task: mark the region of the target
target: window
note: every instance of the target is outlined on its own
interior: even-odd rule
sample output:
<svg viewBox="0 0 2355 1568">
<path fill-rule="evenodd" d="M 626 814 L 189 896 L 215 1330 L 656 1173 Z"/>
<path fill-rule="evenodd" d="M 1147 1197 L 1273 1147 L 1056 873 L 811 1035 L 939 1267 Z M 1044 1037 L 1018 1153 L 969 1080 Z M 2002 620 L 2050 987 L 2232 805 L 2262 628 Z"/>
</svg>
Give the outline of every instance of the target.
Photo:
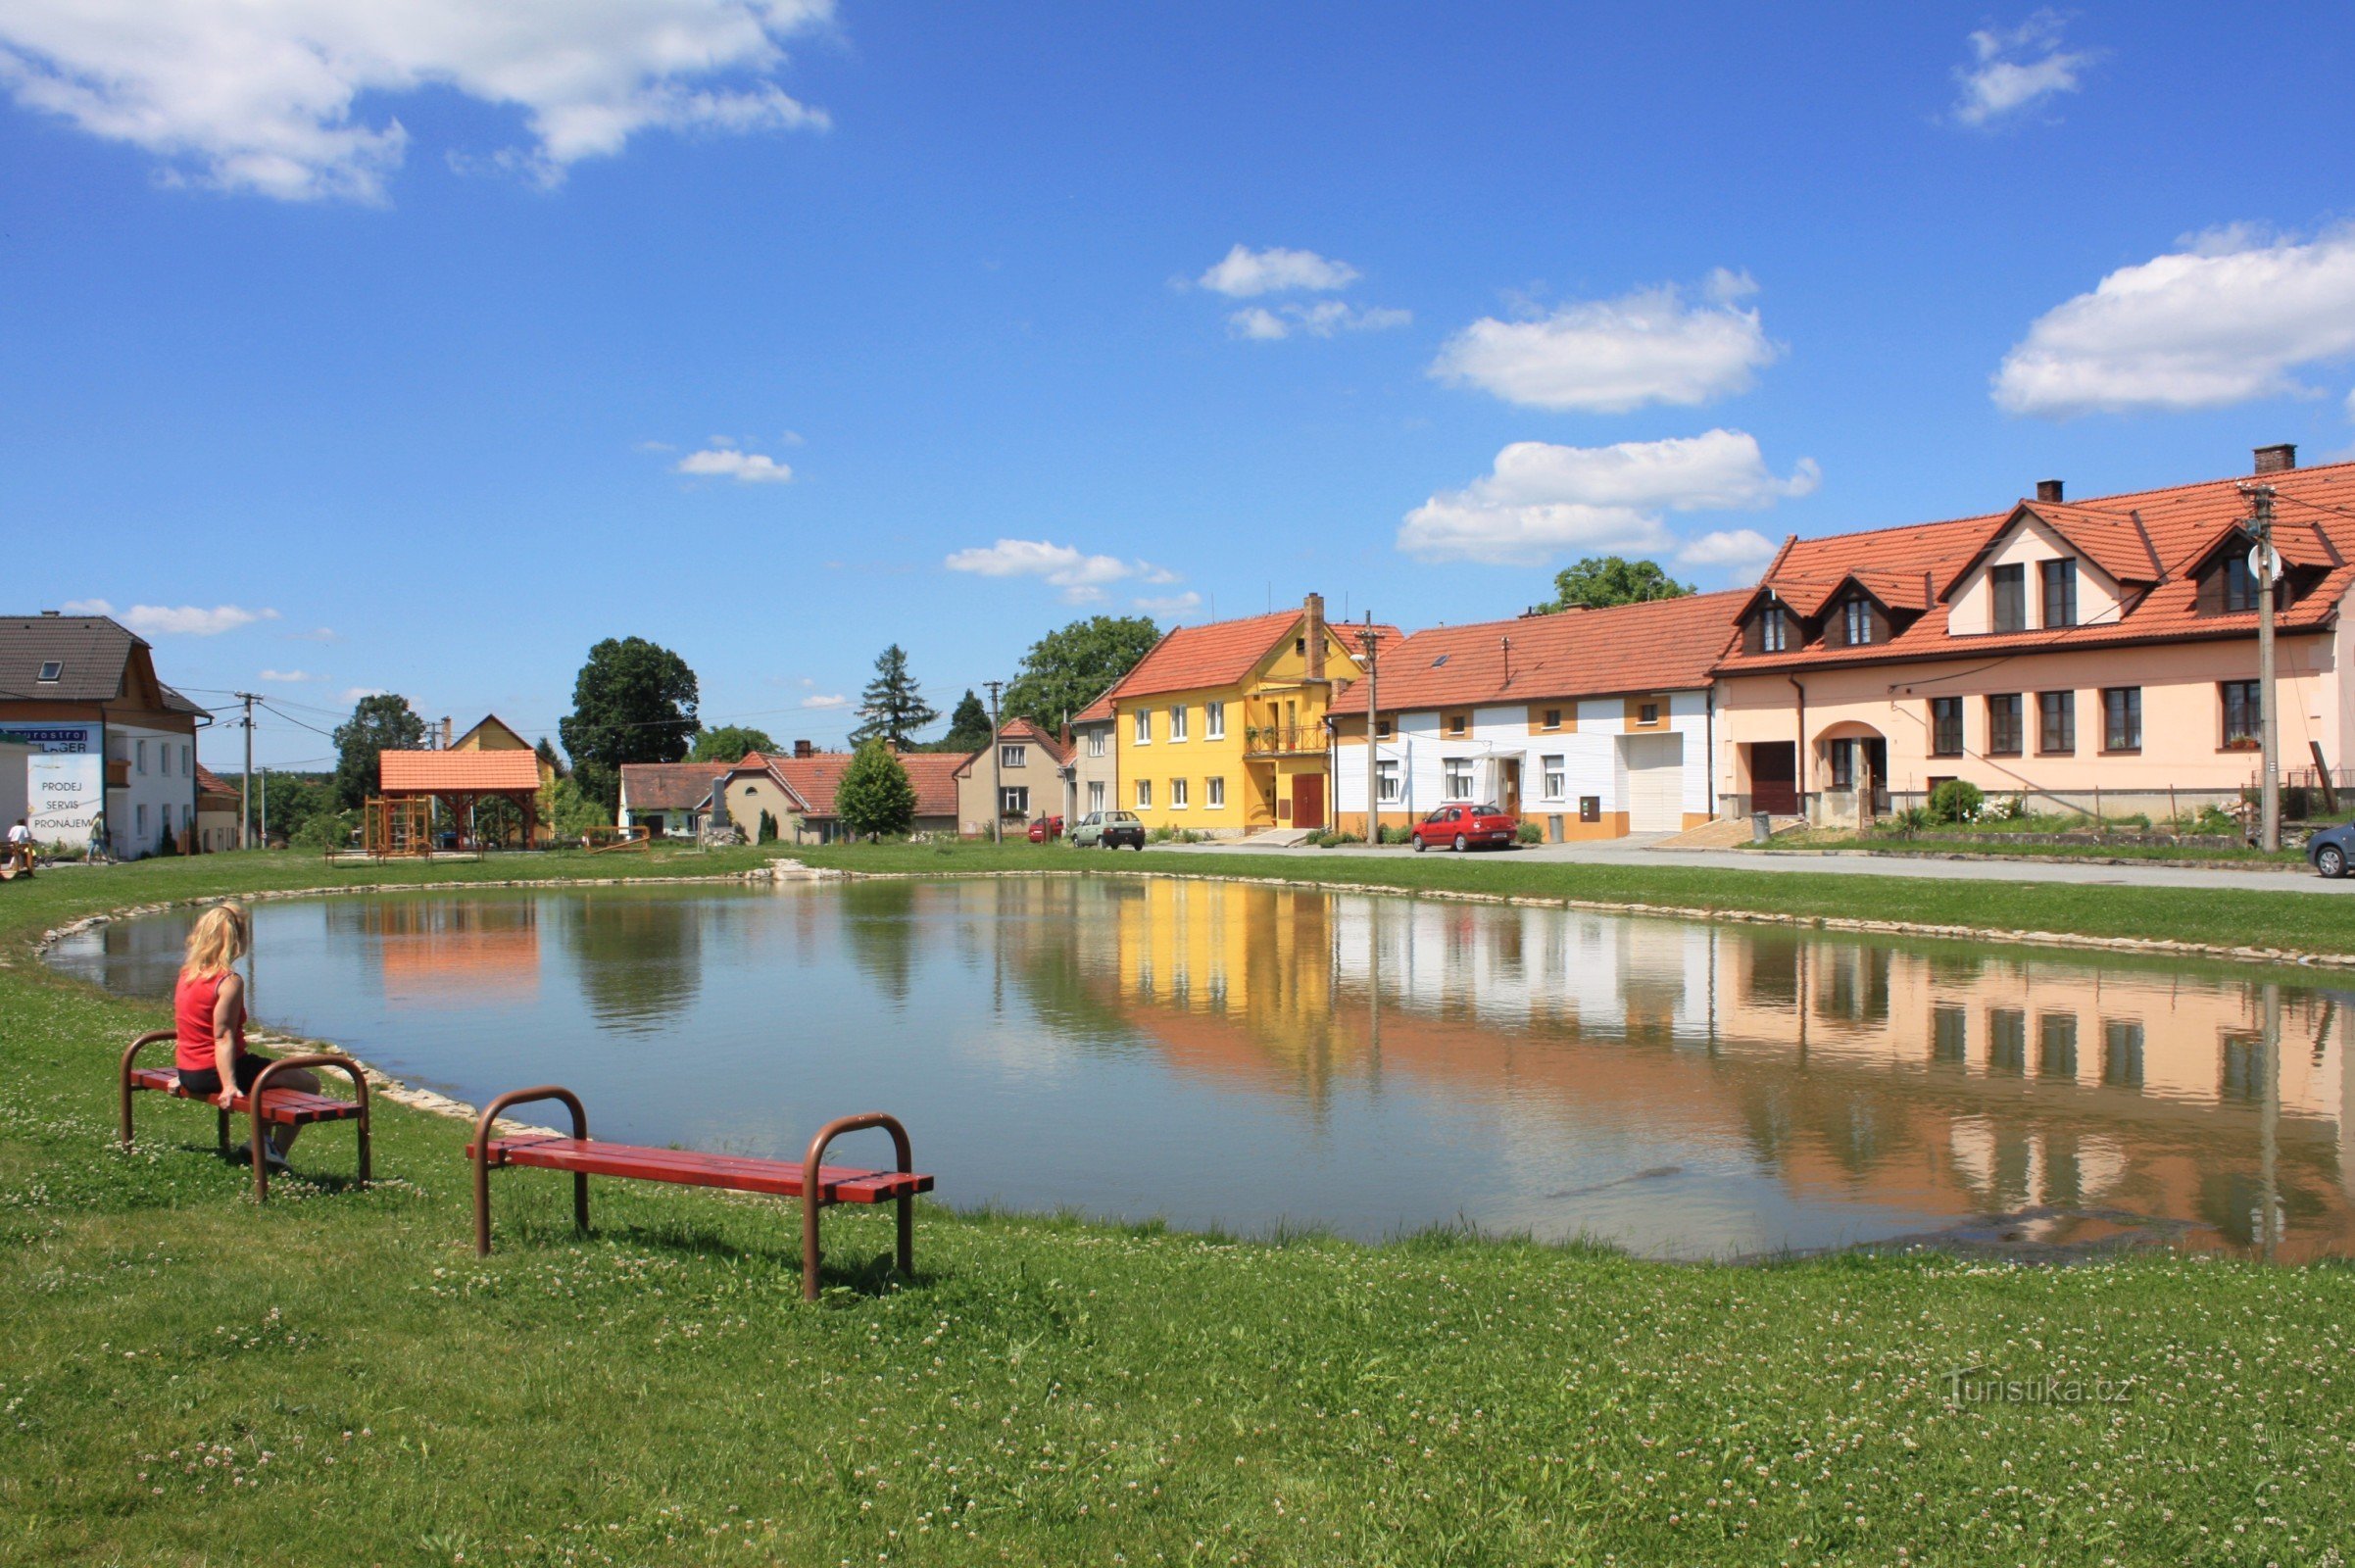
<svg viewBox="0 0 2355 1568">
<path fill-rule="evenodd" d="M 2102 1082 L 2109 1086 L 2140 1089 L 2144 1080 L 2144 1034 L 2142 1023 L 2109 1021 L 2104 1023 L 2104 1042 L 2102 1059 Z"/>
<path fill-rule="evenodd" d="M 1189 781 L 1184 778 L 1174 778 L 1170 781 L 1169 802 L 1169 809 L 1186 809 L 1189 806 Z"/>
<path fill-rule="evenodd" d="M 1460 738 L 1467 734 L 1468 726 L 1468 714 L 1459 712 L 1447 715 L 1446 723 L 1447 735 Z"/>
<path fill-rule="evenodd" d="M 62 678 L 63 662 L 49 661 L 41 663 L 37 679 L 39 683 L 58 683 Z"/>
<path fill-rule="evenodd" d="M 1967 1059 L 1968 1014 L 1963 1006 L 1939 1004 L 1933 1010 L 1932 1053 L 1934 1061 L 1956 1065 L 1963 1065 Z"/>
<path fill-rule="evenodd" d="M 180 771 L 183 776 L 192 776 L 193 770 L 191 756 L 191 748 L 184 743 L 179 749 L 180 755 Z"/>
<path fill-rule="evenodd" d="M 1444 762 L 1444 790 L 1448 798 L 1458 800 L 1468 799 L 1473 793 L 1472 773 L 1473 769 L 1471 760 L 1449 759 Z"/>
<path fill-rule="evenodd" d="M 2140 692 L 2138 688 L 2107 688 L 2101 693 L 2104 715 L 2104 749 L 2113 752 L 2139 751 L 2141 740 L 2141 710 Z"/>
<path fill-rule="evenodd" d="M 2015 564 L 1991 567 L 1988 575 L 1992 604 L 1992 630 L 1997 633 L 2017 632 L 2027 629 L 2025 598 L 2024 565 Z"/>
<path fill-rule="evenodd" d="M 1567 786 L 1565 760 L 1563 755 L 1549 755 L 1542 758 L 1543 794 L 1545 799 L 1557 800 L 1565 797 Z"/>
<path fill-rule="evenodd" d="M 169 743 L 160 743 L 158 747 L 158 770 L 165 776 L 170 776 L 172 772 L 172 749 Z"/>
<path fill-rule="evenodd" d="M 2020 694 L 1989 695 L 1987 700 L 1988 727 L 1987 752 L 1988 756 L 2016 756 L 2022 753 L 2022 702 Z"/>
<path fill-rule="evenodd" d="M 2038 752 L 2047 755 L 2065 755 L 2075 751 L 2075 693 L 2071 691 L 2038 693 L 2039 730 Z"/>
<path fill-rule="evenodd" d="M 1222 808 L 1225 804 L 1224 776 L 1213 776 L 1206 780 L 1206 801 L 1209 808 Z"/>
<path fill-rule="evenodd" d="M 1305 658 L 1306 649 L 1306 640 L 1304 636 L 1296 639 L 1295 650 L 1297 656 Z"/>
<path fill-rule="evenodd" d="M 1376 787 L 1378 802 L 1385 804 L 1396 804 L 1401 799 L 1399 763 L 1394 760 L 1378 760 L 1376 763 Z"/>
<path fill-rule="evenodd" d="M 2224 713 L 2223 746 L 2228 749 L 2249 749 L 2261 745 L 2261 700 L 2259 683 L 2254 681 L 2228 681 L 2220 684 Z"/>
<path fill-rule="evenodd" d="M 1559 730 L 1562 726 L 1562 709 L 1547 709 L 1543 711 L 1541 728 L 1547 730 Z"/>
<path fill-rule="evenodd" d="M 1650 726 L 1660 723 L 1660 706 L 1656 701 L 1640 704 L 1638 721 L 1640 725 Z"/>
<path fill-rule="evenodd" d="M 1087 786 L 1087 808 L 1090 814 L 1099 814 L 1104 809 L 1106 789 L 1103 780 L 1090 780 Z"/>
<path fill-rule="evenodd" d="M 1222 740 L 1225 734 L 1224 702 L 1209 702 L 1204 705 L 1206 738 L 1212 740 Z"/>
<path fill-rule="evenodd" d="M 1153 802 L 1153 792 L 1152 781 L 1148 779 L 1140 779 L 1135 782 L 1135 804 L 1138 810 L 1152 809 Z"/>
<path fill-rule="evenodd" d="M 142 737 L 135 742 L 135 755 L 136 759 L 135 769 L 139 774 L 146 774 L 148 770 L 148 741 Z"/>
<path fill-rule="evenodd" d="M 1149 710 L 1140 709 L 1134 713 L 1133 736 L 1136 745 L 1147 745 L 1152 743 L 1151 714 Z"/>
<path fill-rule="evenodd" d="M 1171 742 L 1182 742 L 1188 740 L 1188 710 L 1183 704 L 1170 707 L 1169 713 L 1168 737 Z"/>
<path fill-rule="evenodd" d="M 1393 734 L 1393 721 L 1389 719 L 1377 719 L 1375 726 L 1375 731 L 1377 738 L 1390 738 Z"/>
<path fill-rule="evenodd" d="M 1088 736 L 1088 757 L 1102 760 L 1106 754 L 1106 733 L 1102 729 L 1093 729 Z"/>
<path fill-rule="evenodd" d="M 1988 1012 L 1988 1071 L 2016 1076 L 2026 1073 L 2026 1013 L 2018 1009 L 1996 1008 Z"/>
<path fill-rule="evenodd" d="M 1854 766 L 1855 743 L 1848 739 L 1838 739 L 1829 743 L 1827 750 L 1830 777 L 1830 787 L 1836 790 L 1850 790 L 1854 788 Z"/>
<path fill-rule="evenodd" d="M 1007 786 L 1003 789 L 1002 815 L 1008 817 L 1027 817 L 1029 808 L 1029 790 L 1027 786 Z"/>
<path fill-rule="evenodd" d="M 2074 559 L 2066 558 L 2041 562 L 2039 568 L 2041 583 L 2041 624 L 2046 627 L 2068 627 L 2078 624 L 2077 604 L 2077 564 Z"/>
<path fill-rule="evenodd" d="M 2258 587 L 2255 574 L 2250 570 L 2246 554 L 2234 548 L 2226 556 L 2223 565 L 2222 609 L 2225 612 L 2253 612 L 2258 608 Z"/>
<path fill-rule="evenodd" d="M 143 843 L 147 832 L 148 818 L 148 806 L 142 802 L 135 807 L 135 831 Z"/>
<path fill-rule="evenodd" d="M 999 761 L 1002 769 L 1021 769 L 1026 767 L 1026 746 L 1021 744 L 1001 745 Z"/>
<path fill-rule="evenodd" d="M 1963 700 L 1958 697 L 1939 697 L 1931 699 L 1932 740 L 1932 755 L 1939 757 L 1960 757 L 1964 751 Z"/>
<path fill-rule="evenodd" d="M 2043 1013 L 2039 1019 L 2039 1076 L 2074 1079 L 2078 1071 L 2078 1016 L 2072 1013 Z"/>
<path fill-rule="evenodd" d="M 1761 651 L 1771 653 L 1788 651 L 1791 640 L 1789 618 L 1781 606 L 1771 606 L 1763 611 L 1759 621 Z"/>
<path fill-rule="evenodd" d="M 1872 622 L 1870 602 L 1861 598 L 1850 598 L 1842 607 L 1844 640 L 1847 646 L 1866 646 L 1872 643 Z"/>
</svg>

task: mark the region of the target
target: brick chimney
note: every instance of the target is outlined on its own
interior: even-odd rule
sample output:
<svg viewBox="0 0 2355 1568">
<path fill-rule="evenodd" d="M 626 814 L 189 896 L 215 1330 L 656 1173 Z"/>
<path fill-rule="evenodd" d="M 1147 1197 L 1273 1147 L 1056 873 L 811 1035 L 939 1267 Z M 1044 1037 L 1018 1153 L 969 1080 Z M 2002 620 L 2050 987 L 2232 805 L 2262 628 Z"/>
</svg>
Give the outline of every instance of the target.
<svg viewBox="0 0 2355 1568">
<path fill-rule="evenodd" d="M 2064 481 L 2056 478 L 2038 480 L 2036 487 L 2036 499 L 2040 502 L 2061 503 L 2064 498 Z"/>
<path fill-rule="evenodd" d="M 2259 475 L 2287 471 L 2296 468 L 2296 448 L 2294 444 L 2283 443 L 2254 448 L 2254 473 Z"/>
<path fill-rule="evenodd" d="M 1326 656 L 1325 637 L 1325 606 L 1321 594 L 1310 593 L 1305 596 L 1303 607 L 1306 668 L 1305 679 L 1315 681 L 1324 679 Z"/>
<path fill-rule="evenodd" d="M 810 759 L 812 755 L 812 745 L 810 741 L 806 739 L 796 739 L 793 744 L 793 756 L 798 760 Z"/>
</svg>

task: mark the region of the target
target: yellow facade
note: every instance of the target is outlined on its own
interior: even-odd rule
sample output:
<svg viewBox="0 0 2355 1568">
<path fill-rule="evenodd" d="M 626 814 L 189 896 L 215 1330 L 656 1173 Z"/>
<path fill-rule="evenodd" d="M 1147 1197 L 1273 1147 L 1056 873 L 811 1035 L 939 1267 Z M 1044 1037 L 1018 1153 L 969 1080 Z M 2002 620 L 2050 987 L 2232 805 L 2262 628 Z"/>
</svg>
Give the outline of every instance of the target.
<svg viewBox="0 0 2355 1568">
<path fill-rule="evenodd" d="M 1335 820 L 1326 717 L 1335 681 L 1355 680 L 1361 672 L 1340 631 L 1325 623 L 1324 679 L 1310 679 L 1302 617 L 1242 680 L 1223 685 L 1113 698 L 1118 788 L 1116 807 L 1133 811 L 1148 827 L 1232 836 L 1271 828 L 1325 826 Z"/>
</svg>

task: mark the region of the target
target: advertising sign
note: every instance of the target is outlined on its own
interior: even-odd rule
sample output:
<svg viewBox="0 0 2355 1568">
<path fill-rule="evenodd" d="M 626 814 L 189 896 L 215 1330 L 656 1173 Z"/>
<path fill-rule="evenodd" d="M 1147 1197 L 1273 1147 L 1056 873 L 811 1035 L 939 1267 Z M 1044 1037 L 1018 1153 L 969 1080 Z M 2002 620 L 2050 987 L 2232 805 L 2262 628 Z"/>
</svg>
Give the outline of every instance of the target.
<svg viewBox="0 0 2355 1568">
<path fill-rule="evenodd" d="M 37 753 L 97 755 L 100 750 L 100 725 L 93 723 L 47 724 L 19 721 L 0 722 L 0 741 L 25 745 Z"/>
<path fill-rule="evenodd" d="M 36 753 L 27 759 L 29 826 L 37 842 L 80 845 L 87 841 L 91 821 L 104 807 L 104 765 L 102 757 L 94 753 Z"/>
</svg>

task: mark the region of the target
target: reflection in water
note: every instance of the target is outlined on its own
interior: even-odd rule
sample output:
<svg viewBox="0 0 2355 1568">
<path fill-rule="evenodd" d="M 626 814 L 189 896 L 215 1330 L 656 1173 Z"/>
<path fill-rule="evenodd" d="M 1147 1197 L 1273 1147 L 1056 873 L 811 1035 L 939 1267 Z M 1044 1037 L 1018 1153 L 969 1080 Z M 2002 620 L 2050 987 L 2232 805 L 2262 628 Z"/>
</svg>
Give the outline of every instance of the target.
<svg viewBox="0 0 2355 1568">
<path fill-rule="evenodd" d="M 1208 882 L 1117 879 L 882 883 L 740 892 L 635 890 L 264 905 L 256 911 L 267 1016 L 479 1100 L 515 1083 L 553 1078 L 581 1088 L 609 1135 L 785 1154 L 824 1116 L 881 1103 L 908 1119 L 947 1198 L 1254 1228 L 1285 1219 L 1369 1237 L 1457 1220 L 1556 1238 L 1591 1233 L 1664 1256 L 1829 1245 L 1936 1230 L 1975 1214 L 2047 1210 L 2023 1228 L 2061 1242 L 2116 1228 L 2087 1209 L 2190 1222 L 2186 1243 L 2295 1257 L 2355 1251 L 2338 996 L 2236 971 L 1809 937 L 1796 933 Z M 184 918 L 105 926 L 57 957 L 130 992 L 167 991 Z M 642 1052 L 650 1035 L 666 1043 L 658 1071 Z"/>
</svg>

